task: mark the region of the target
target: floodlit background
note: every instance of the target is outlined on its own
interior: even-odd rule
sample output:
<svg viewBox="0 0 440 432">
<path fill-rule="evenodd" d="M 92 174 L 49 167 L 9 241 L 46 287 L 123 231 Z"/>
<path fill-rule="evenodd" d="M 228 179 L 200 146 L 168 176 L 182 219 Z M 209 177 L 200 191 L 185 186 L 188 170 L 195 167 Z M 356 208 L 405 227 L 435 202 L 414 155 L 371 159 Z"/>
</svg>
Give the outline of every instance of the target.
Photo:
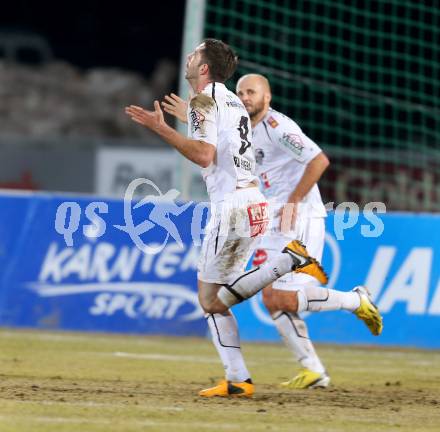
<svg viewBox="0 0 440 432">
<path fill-rule="evenodd" d="M 321 1 L 206 0 L 192 3 L 184 25 L 185 1 L 115 5 L 94 1 L 61 4 L 21 0 L 3 5 L 0 17 L 0 147 L 2 154 L 0 170 L 0 187 L 92 193 L 120 196 L 130 179 L 141 176 L 152 178 L 163 188 L 177 187 L 188 198 L 202 199 L 206 196 L 195 167 L 183 163 L 157 137 L 130 122 L 123 112 L 124 105 L 136 104 L 151 108 L 153 100 L 179 88 L 181 50 L 189 51 L 202 36 L 222 38 L 236 49 L 242 59 L 237 74 L 229 83 L 231 90 L 240 74 L 254 71 L 266 74 L 273 85 L 274 107 L 293 117 L 309 135 L 325 149 L 333 163 L 320 184 L 325 201 L 385 202 L 389 210 L 436 211 L 440 209 L 439 171 L 440 108 L 439 69 L 439 6 L 437 1 L 369 1 L 361 2 Z M 182 96 L 186 96 L 186 88 L 181 85 Z"/>
</svg>

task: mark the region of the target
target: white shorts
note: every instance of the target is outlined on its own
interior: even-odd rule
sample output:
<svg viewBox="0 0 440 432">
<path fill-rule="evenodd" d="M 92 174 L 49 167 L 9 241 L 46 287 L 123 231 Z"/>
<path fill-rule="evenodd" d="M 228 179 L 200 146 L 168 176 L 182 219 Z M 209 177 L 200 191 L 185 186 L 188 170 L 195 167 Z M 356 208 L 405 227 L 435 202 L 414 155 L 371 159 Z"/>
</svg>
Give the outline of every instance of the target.
<svg viewBox="0 0 440 432">
<path fill-rule="evenodd" d="M 275 254 L 279 254 L 288 243 L 295 239 L 300 240 L 306 247 L 309 254 L 321 262 L 325 238 L 325 218 L 317 217 L 319 218 L 310 218 L 298 219 L 296 225 L 295 230 L 285 234 L 278 232 L 272 232 L 262 237 L 257 249 L 253 265 L 259 265 L 268 259 L 271 259 Z M 303 286 L 312 284 L 316 286 L 319 284 L 317 280 L 309 275 L 291 272 L 276 280 L 271 286 L 275 289 L 290 291 L 299 291 Z"/>
<path fill-rule="evenodd" d="M 226 200 L 218 205 L 218 209 L 213 209 L 211 219 L 208 226 L 208 231 L 203 242 L 198 264 L 198 279 L 204 282 L 222 284 L 229 283 L 243 273 L 251 255 L 257 246 L 260 236 L 265 230 L 269 222 L 266 199 L 256 187 L 235 190 Z"/>
</svg>

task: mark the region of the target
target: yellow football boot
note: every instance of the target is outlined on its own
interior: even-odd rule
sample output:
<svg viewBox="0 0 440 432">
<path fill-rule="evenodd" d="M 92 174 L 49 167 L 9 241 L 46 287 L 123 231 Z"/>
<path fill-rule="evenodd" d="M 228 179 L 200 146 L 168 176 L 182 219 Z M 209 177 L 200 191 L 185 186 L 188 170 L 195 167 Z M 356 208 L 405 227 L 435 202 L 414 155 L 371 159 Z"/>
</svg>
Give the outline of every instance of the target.
<svg viewBox="0 0 440 432">
<path fill-rule="evenodd" d="M 293 271 L 297 273 L 302 273 L 307 274 L 317 279 L 320 283 L 324 285 L 328 283 L 328 278 L 322 267 L 318 261 L 314 258 L 309 256 L 305 246 L 298 240 L 295 240 L 291 242 L 283 249 L 283 253 L 288 253 L 297 260 L 301 262 L 296 266 L 294 266 Z"/>
<path fill-rule="evenodd" d="M 325 373 L 320 373 L 314 372 L 304 367 L 295 377 L 288 381 L 280 383 L 280 386 L 284 388 L 291 389 L 297 389 L 320 388 L 325 388 L 329 385 L 330 381 L 330 377 Z"/>
<path fill-rule="evenodd" d="M 374 304 L 371 299 L 370 294 L 367 288 L 363 286 L 357 286 L 351 291 L 357 292 L 360 297 L 360 306 L 353 312 L 359 319 L 363 320 L 373 335 L 377 336 L 381 334 L 383 327 L 383 322 L 382 317 L 378 309 Z"/>
<path fill-rule="evenodd" d="M 221 380 L 216 386 L 199 391 L 199 396 L 206 397 L 252 397 L 254 393 L 254 386 L 252 383 L 244 382 L 232 382 L 225 380 Z"/>
</svg>

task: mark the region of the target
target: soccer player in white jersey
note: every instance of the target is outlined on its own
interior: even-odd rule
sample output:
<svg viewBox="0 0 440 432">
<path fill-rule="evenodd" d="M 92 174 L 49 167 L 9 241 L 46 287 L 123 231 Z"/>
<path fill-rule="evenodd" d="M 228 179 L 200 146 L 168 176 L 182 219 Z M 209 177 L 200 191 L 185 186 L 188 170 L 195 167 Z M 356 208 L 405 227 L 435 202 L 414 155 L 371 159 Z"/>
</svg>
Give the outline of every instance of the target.
<svg viewBox="0 0 440 432">
<path fill-rule="evenodd" d="M 187 107 L 188 138 L 182 135 L 165 123 L 159 101 L 154 102 L 154 112 L 135 106 L 126 107 L 126 112 L 132 119 L 155 132 L 187 158 L 200 166 L 214 211 L 210 223 L 210 229 L 204 239 L 198 269 L 199 302 L 205 312 L 214 343 L 225 368 L 226 376 L 217 386 L 200 391 L 200 396 L 252 396 L 254 388 L 241 352 L 237 323 L 229 308 L 253 295 L 278 278 L 292 271 L 310 274 L 325 284 L 328 279 L 317 261 L 310 257 L 299 241 L 292 241 L 281 248 L 278 254 L 261 266 L 244 273 L 245 265 L 268 223 L 266 200 L 258 188 L 258 180 L 254 173 L 255 167 L 254 150 L 251 143 L 251 129 L 249 116 L 240 99 L 222 84 L 235 72 L 237 59 L 230 47 L 221 41 L 207 38 L 187 59 L 186 76 L 194 94 Z"/>
<path fill-rule="evenodd" d="M 293 120 L 271 108 L 271 92 L 269 82 L 264 76 L 257 74 L 249 74 L 240 78 L 237 84 L 236 93 L 244 104 L 250 116 L 253 130 L 252 138 L 256 153 L 257 165 L 257 173 L 261 180 L 262 190 L 277 215 L 273 220 L 270 232 L 262 238 L 257 252 L 260 262 L 270 258 L 280 245 L 286 243 L 286 239 L 298 239 L 302 241 L 313 256 L 321 260 L 324 244 L 326 210 L 321 198 L 317 182 L 329 164 L 328 159 L 316 143 L 306 136 Z M 303 367 L 299 374 L 281 385 L 291 388 L 326 387 L 330 380 L 310 340 L 305 322 L 300 317 L 297 312 L 345 309 L 354 312 L 365 321 L 373 334 L 380 334 L 382 326 L 381 317 L 369 298 L 368 291 L 363 287 L 357 287 L 351 292 L 341 292 L 320 287 L 315 279 L 305 274 L 291 274 L 281 277 L 263 290 L 263 300 L 273 319 L 277 329 L 288 347 L 294 354 Z"/>
<path fill-rule="evenodd" d="M 273 219 L 271 234 L 263 236 L 257 252 L 259 261 L 262 256 L 270 259 L 279 246 L 288 239 L 298 238 L 304 241 L 308 249 L 320 258 L 323 249 L 326 211 L 321 199 L 317 182 L 328 165 L 328 159 L 317 145 L 304 134 L 296 123 L 287 117 L 270 108 L 271 95 L 269 83 L 262 75 L 251 74 L 240 78 L 237 87 L 237 93 L 250 115 L 253 128 L 253 143 L 256 151 L 257 167 L 263 192 L 271 201 L 279 215 Z M 367 324 L 373 334 L 380 334 L 382 327 L 382 320 L 377 310 L 370 300 L 366 288 L 356 287 L 353 292 L 342 292 L 320 288 L 313 278 L 298 274 L 287 274 L 263 290 L 263 299 L 274 320 L 275 325 L 286 344 L 303 366 L 303 370 L 295 377 L 282 385 L 289 388 L 326 387 L 330 381 L 310 341 L 306 325 L 297 313 L 306 310 L 316 311 L 345 309 L 353 312 Z M 165 110 L 185 122 L 186 102 L 174 94 L 165 97 L 163 104 Z M 283 233 L 280 228 L 281 224 L 287 229 Z"/>
</svg>

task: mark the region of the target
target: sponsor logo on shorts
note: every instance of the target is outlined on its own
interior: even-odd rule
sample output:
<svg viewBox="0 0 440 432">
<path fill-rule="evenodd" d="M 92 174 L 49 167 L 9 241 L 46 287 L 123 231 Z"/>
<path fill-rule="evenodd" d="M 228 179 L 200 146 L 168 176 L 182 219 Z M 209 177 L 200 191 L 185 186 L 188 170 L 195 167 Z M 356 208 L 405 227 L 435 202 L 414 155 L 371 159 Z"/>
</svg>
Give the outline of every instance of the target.
<svg viewBox="0 0 440 432">
<path fill-rule="evenodd" d="M 267 252 L 263 249 L 257 249 L 255 253 L 252 264 L 254 266 L 258 266 L 263 264 L 267 259 Z"/>
<path fill-rule="evenodd" d="M 251 238 L 265 233 L 267 227 L 269 222 L 268 205 L 267 201 L 262 203 L 252 204 L 247 208 L 251 230 Z"/>
</svg>

